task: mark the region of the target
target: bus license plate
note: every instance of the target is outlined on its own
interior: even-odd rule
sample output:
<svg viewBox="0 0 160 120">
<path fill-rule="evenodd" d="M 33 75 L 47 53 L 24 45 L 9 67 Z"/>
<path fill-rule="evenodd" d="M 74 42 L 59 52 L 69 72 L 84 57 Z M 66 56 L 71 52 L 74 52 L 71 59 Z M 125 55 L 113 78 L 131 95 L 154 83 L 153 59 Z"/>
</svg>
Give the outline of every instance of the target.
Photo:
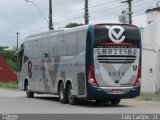
<svg viewBox="0 0 160 120">
<path fill-rule="evenodd" d="M 120 89 L 113 89 L 112 92 L 114 94 L 121 94 L 122 92 L 122 90 Z"/>
</svg>

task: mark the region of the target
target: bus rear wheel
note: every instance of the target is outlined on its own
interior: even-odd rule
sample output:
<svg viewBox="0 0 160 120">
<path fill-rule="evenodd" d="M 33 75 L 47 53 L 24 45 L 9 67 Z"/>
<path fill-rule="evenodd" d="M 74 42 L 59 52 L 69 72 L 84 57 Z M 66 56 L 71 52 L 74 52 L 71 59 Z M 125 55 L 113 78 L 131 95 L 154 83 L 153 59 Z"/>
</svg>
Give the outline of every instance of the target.
<svg viewBox="0 0 160 120">
<path fill-rule="evenodd" d="M 30 86 L 29 88 L 29 83 L 27 81 L 25 86 L 26 90 L 25 88 L 26 92 L 26 96 L 29 98 L 33 98 L 34 96 L 34 92 L 32 92 L 29 90 Z"/>
<path fill-rule="evenodd" d="M 64 84 L 62 83 L 60 83 L 58 91 L 59 97 L 59 101 L 62 103 L 67 103 L 67 93 L 65 89 L 64 88 Z"/>
<path fill-rule="evenodd" d="M 68 87 L 67 93 L 68 97 L 68 100 L 69 104 L 74 105 L 78 104 L 78 98 L 75 98 L 73 94 L 72 86 L 71 83 Z"/>
<path fill-rule="evenodd" d="M 115 100 L 111 100 L 111 104 L 114 105 L 118 105 L 120 103 L 121 99 L 113 99 Z"/>
</svg>

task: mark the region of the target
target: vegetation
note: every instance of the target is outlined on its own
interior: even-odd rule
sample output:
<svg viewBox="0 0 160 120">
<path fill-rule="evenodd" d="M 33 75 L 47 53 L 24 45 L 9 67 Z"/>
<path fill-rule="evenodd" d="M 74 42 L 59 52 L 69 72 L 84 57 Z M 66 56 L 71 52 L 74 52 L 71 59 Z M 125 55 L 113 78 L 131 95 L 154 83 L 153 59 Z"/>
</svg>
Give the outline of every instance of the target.
<svg viewBox="0 0 160 120">
<path fill-rule="evenodd" d="M 65 28 L 70 28 L 80 26 L 84 25 L 82 23 L 78 24 L 80 23 L 70 23 L 66 25 Z"/>
<path fill-rule="evenodd" d="M 15 89 L 14 90 L 18 89 L 18 85 L 17 82 L 12 82 L 8 83 L 0 82 L 0 88 Z"/>
<path fill-rule="evenodd" d="M 4 50 L 8 48 L 9 47 L 4 47 L 0 46 L 0 54 L 6 61 L 9 66 L 15 71 L 17 71 L 17 67 L 16 63 L 15 63 L 12 61 L 14 53 L 16 52 L 16 49 L 8 50 Z M 3 83 L 5 82 L 0 82 L 0 88 L 14 89 L 18 89 L 18 87 L 17 82 L 11 82 L 7 83 L 9 82 Z"/>
<path fill-rule="evenodd" d="M 0 55 L 3 56 L 3 57 L 6 61 L 9 66 L 15 71 L 17 71 L 17 67 L 16 63 L 13 62 L 13 56 L 16 51 L 15 49 L 9 50 L 4 50 L 9 47 L 1 47 L 0 45 Z"/>
<path fill-rule="evenodd" d="M 137 100 L 150 101 L 155 101 L 160 102 L 160 93 L 158 93 L 154 95 L 142 95 L 136 98 Z"/>
</svg>

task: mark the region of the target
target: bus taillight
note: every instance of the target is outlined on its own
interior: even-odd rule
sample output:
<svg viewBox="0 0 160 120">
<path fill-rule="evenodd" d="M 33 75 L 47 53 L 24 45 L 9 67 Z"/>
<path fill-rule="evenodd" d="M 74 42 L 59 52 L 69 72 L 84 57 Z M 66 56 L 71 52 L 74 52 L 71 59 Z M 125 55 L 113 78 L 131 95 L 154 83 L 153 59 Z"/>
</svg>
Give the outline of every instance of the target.
<svg viewBox="0 0 160 120">
<path fill-rule="evenodd" d="M 98 86 L 99 86 L 97 82 L 95 77 L 94 66 L 90 66 L 89 71 L 89 81 L 88 81 L 91 85 Z"/>
<path fill-rule="evenodd" d="M 139 67 L 138 72 L 137 78 L 134 84 L 134 86 L 139 86 L 141 83 L 141 67 Z"/>
</svg>

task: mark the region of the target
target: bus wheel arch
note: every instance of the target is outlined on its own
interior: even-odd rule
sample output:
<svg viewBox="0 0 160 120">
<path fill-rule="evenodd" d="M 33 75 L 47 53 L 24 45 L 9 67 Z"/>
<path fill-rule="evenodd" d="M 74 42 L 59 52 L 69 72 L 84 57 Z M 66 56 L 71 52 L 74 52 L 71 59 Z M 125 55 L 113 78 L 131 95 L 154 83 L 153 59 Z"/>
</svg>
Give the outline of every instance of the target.
<svg viewBox="0 0 160 120">
<path fill-rule="evenodd" d="M 72 82 L 69 80 L 68 80 L 65 85 L 65 88 L 67 91 L 70 84 L 72 85 Z"/>
</svg>

